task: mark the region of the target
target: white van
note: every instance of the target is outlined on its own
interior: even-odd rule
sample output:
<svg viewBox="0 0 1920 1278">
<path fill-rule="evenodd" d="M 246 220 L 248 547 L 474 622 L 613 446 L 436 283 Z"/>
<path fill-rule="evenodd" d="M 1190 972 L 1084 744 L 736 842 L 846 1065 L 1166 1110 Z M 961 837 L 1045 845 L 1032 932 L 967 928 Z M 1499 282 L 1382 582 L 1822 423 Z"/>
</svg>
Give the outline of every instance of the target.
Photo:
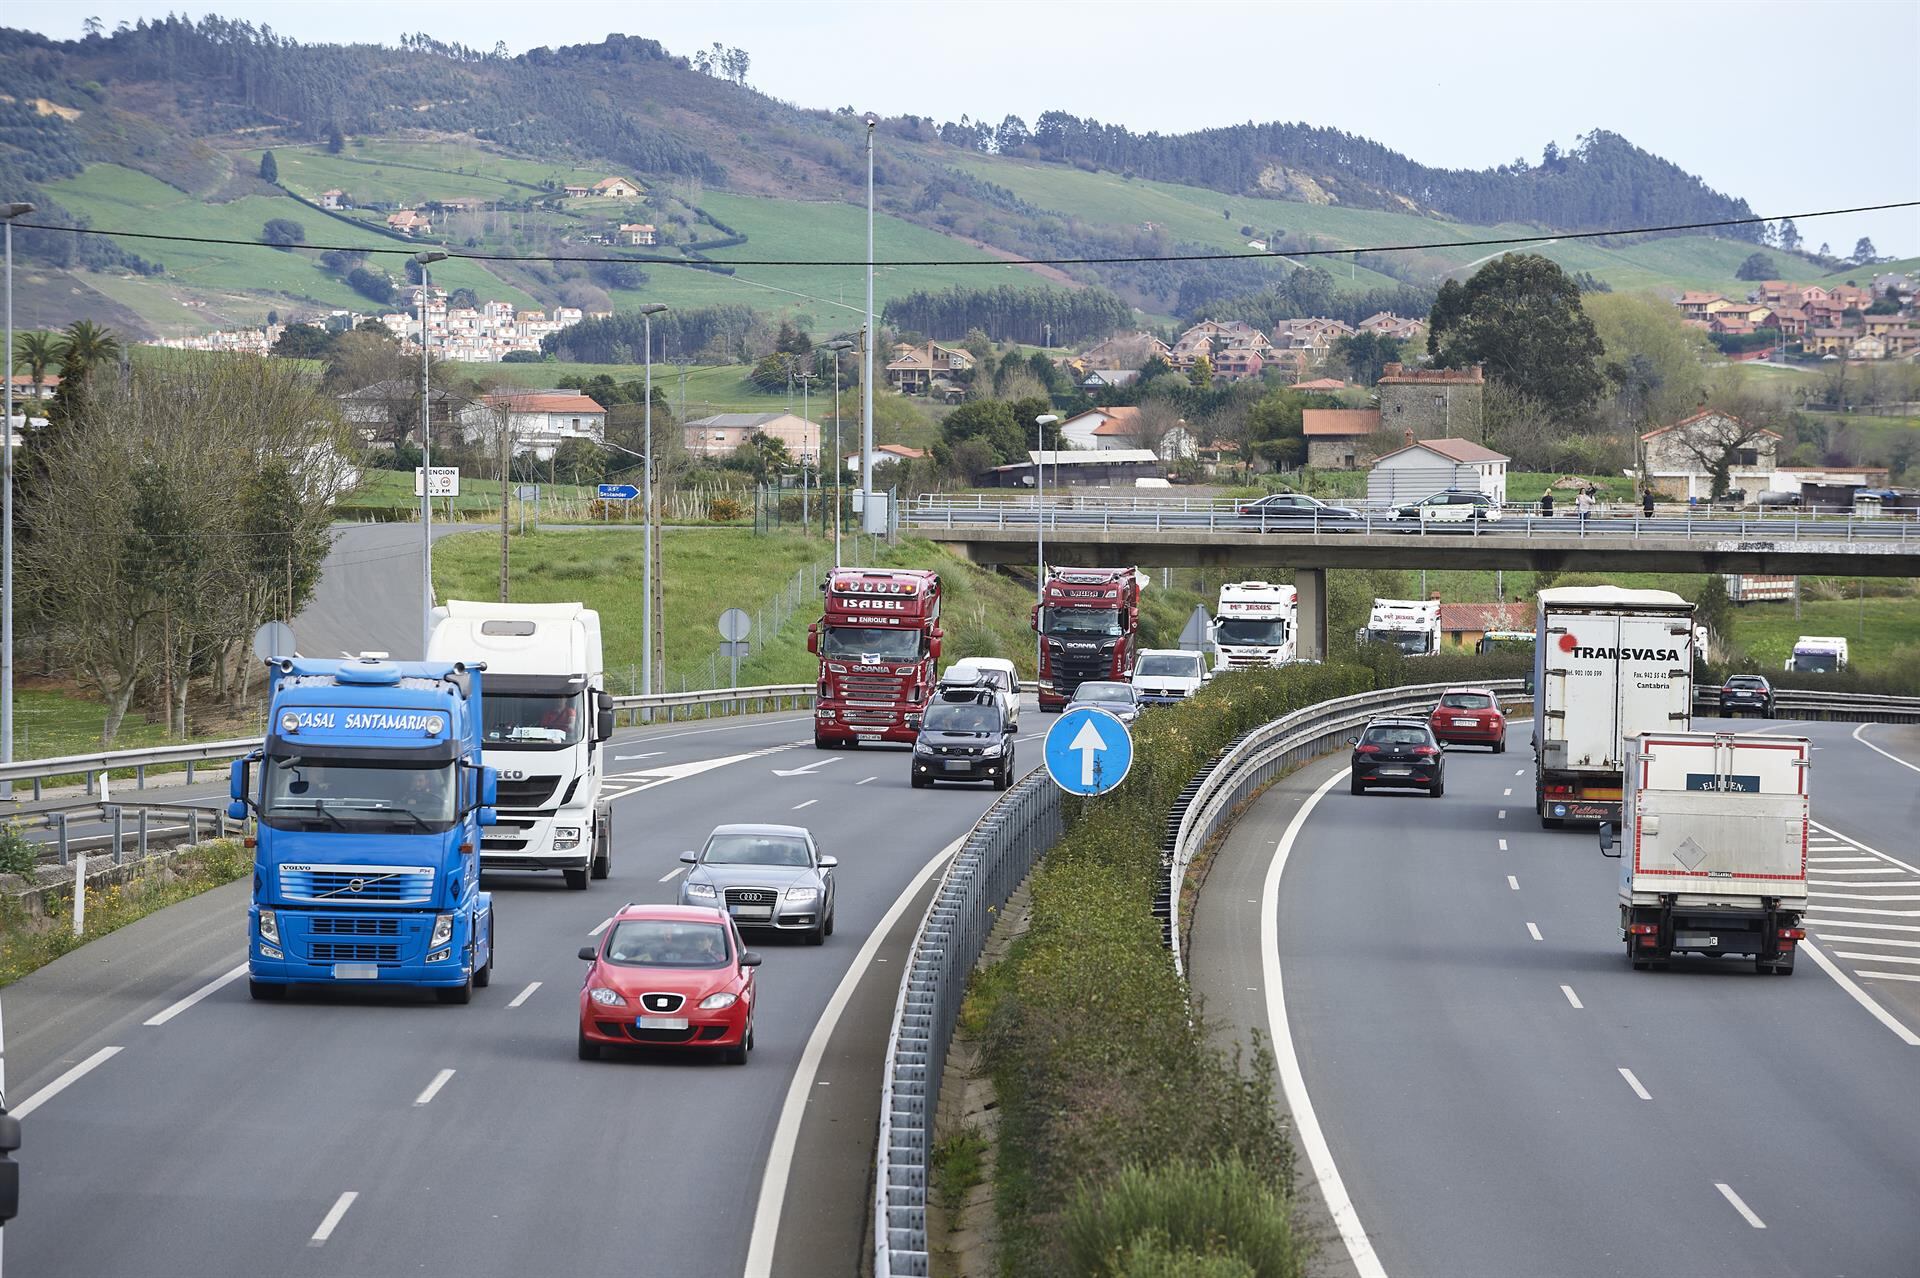
<svg viewBox="0 0 1920 1278">
<path fill-rule="evenodd" d="M 1163 650 L 1146 649 L 1139 652 L 1131 680 L 1142 705 L 1171 704 L 1185 700 L 1201 689 L 1211 678 L 1203 653 L 1183 649 Z"/>
<path fill-rule="evenodd" d="M 1020 705 L 1019 675 L 1012 662 L 1004 659 L 985 657 L 967 657 L 957 662 L 942 675 L 940 683 L 941 688 L 986 682 L 991 684 L 998 693 L 1005 722 L 1008 728 L 1017 730 Z"/>
</svg>

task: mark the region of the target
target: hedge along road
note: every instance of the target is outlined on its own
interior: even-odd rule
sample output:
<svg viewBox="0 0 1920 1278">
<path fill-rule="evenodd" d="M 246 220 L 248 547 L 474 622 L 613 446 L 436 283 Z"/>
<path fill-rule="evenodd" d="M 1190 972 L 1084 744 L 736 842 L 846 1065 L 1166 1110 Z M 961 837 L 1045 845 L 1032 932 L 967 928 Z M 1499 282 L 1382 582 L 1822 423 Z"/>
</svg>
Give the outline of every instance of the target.
<svg viewBox="0 0 1920 1278">
<path fill-rule="evenodd" d="M 1920 1052 L 1807 959 L 1791 979 L 1758 976 L 1747 962 L 1677 959 L 1669 973 L 1632 972 L 1617 934 L 1617 863 L 1600 857 L 1592 830 L 1542 831 L 1532 812 L 1526 724 L 1514 726 L 1509 754 L 1450 749 L 1448 796 L 1346 793 L 1343 758 L 1311 765 L 1269 792 L 1242 818 L 1215 861 L 1195 912 L 1192 974 L 1211 1011 L 1232 1026 L 1289 1029 L 1277 1044 L 1296 1114 L 1317 1181 L 1342 1185 L 1352 1210 L 1335 1215 L 1354 1245 L 1329 1244 L 1343 1271 L 1369 1274 L 1906 1273 L 1920 1244 L 1920 1119 L 1910 1096 Z M 1847 745 L 1853 725 L 1770 724 L 1815 737 L 1814 820 L 1842 822 L 1869 792 L 1853 779 L 1866 750 Z M 1879 986 L 1868 992 L 1904 1027 L 1919 1025 Z"/>
<path fill-rule="evenodd" d="M 990 789 L 909 790 L 903 750 L 815 754 L 805 717 L 785 716 L 712 728 L 679 728 L 610 748 L 617 787 L 614 877 L 578 894 L 543 876 L 492 875 L 501 951 L 493 985 L 461 1009 L 411 995 L 332 992 L 255 1005 L 237 977 L 180 1007 L 243 962 L 244 883 L 164 912 L 60 960 L 7 990 L 9 1027 L 16 1030 L 10 1102 L 26 1105 L 26 1211 L 6 1230 L 16 1272 L 51 1275 L 455 1272 L 513 1274 L 590 1272 L 618 1254 L 643 1273 L 741 1274 L 776 1126 L 813 1030 L 870 933 L 917 877 L 921 885 L 847 998 L 837 1034 L 820 1042 L 770 1271 L 844 1275 L 860 1256 L 881 1058 L 904 948 L 932 883 L 919 872 L 955 843 L 992 801 Z M 574 953 L 621 902 L 673 900 L 681 852 L 728 819 L 806 823 L 841 864 L 836 935 L 819 949 L 777 939 L 750 939 L 766 956 L 755 1053 L 745 1070 L 666 1053 L 580 1063 L 571 1051 L 582 968 Z M 17 1036 L 41 1019 L 58 1029 Z"/>
</svg>

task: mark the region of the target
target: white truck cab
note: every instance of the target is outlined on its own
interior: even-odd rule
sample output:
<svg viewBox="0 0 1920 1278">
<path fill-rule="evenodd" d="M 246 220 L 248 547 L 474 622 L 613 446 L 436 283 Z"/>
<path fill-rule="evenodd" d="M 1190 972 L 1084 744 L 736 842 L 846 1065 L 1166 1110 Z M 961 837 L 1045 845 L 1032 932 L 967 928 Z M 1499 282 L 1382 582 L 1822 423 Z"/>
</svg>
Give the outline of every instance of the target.
<svg viewBox="0 0 1920 1278">
<path fill-rule="evenodd" d="M 480 852 L 483 869 L 560 870 L 570 889 L 585 890 L 590 878 L 607 878 L 612 864 L 612 817 L 610 805 L 602 803 L 602 744 L 612 733 L 613 707 L 605 682 L 599 614 L 579 603 L 505 604 L 451 600 L 434 612 L 427 659 L 482 662 L 483 762 L 498 771 L 497 823 L 484 831 Z"/>
<path fill-rule="evenodd" d="M 1222 584 L 1212 632 L 1216 670 L 1278 667 L 1294 661 L 1297 653 L 1297 592 L 1295 586 L 1259 581 Z"/>
<path fill-rule="evenodd" d="M 1440 607 L 1438 600 L 1396 600 L 1375 598 L 1367 625 L 1355 638 L 1362 643 L 1378 643 L 1396 647 L 1406 656 L 1433 655 L 1441 644 Z"/>
<path fill-rule="evenodd" d="M 1212 679 L 1203 653 L 1184 649 L 1161 650 L 1145 649 L 1137 656 L 1131 680 L 1141 705 L 1172 704 L 1188 699 Z"/>
<path fill-rule="evenodd" d="M 1802 635 L 1795 643 L 1792 654 L 1783 667 L 1786 672 L 1809 673 L 1833 673 L 1847 670 L 1849 653 L 1847 638 L 1834 636 L 1810 636 Z"/>
<path fill-rule="evenodd" d="M 1017 669 L 1010 660 L 988 657 L 967 657 L 958 661 L 941 676 L 939 683 L 940 688 L 988 683 L 996 690 L 1006 725 L 1017 730 L 1020 705 L 1020 689 Z"/>
</svg>

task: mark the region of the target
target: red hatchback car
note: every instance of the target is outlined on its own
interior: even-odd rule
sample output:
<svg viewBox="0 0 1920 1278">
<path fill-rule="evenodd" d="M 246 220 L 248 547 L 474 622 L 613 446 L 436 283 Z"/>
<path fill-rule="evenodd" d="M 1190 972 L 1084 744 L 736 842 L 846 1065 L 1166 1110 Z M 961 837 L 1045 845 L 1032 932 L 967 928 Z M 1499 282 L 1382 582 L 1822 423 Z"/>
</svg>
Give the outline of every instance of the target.
<svg viewBox="0 0 1920 1278">
<path fill-rule="evenodd" d="M 755 969 L 762 963 L 759 954 L 744 950 L 732 921 L 721 911 L 710 907 L 627 904 L 616 914 L 598 946 L 582 947 L 579 958 L 591 962 L 581 992 L 578 1046 L 580 1060 L 598 1060 L 605 1045 L 637 1045 L 716 1049 L 729 1064 L 745 1064 L 754 1040 Z"/>
<path fill-rule="evenodd" d="M 1477 744 L 1490 746 L 1495 753 L 1505 752 L 1506 719 L 1493 692 L 1480 688 L 1453 688 L 1443 692 L 1430 716 L 1429 725 L 1437 740 L 1446 744 Z"/>
</svg>

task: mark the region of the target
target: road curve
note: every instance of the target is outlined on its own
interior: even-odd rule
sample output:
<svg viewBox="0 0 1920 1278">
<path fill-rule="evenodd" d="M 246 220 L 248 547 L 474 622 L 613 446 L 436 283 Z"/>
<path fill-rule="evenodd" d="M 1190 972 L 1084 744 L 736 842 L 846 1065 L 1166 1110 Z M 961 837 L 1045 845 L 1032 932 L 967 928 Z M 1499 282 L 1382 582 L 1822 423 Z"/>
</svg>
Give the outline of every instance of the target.
<svg viewBox="0 0 1920 1278">
<path fill-rule="evenodd" d="M 1749 964 L 1677 958 L 1670 973 L 1632 972 L 1617 937 L 1616 863 L 1599 857 L 1592 831 L 1543 832 L 1532 819 L 1524 724 L 1508 754 L 1450 750 L 1447 797 L 1346 793 L 1343 758 L 1320 761 L 1278 785 L 1245 814 L 1215 861 L 1195 911 L 1191 971 L 1211 1013 L 1239 1033 L 1270 1027 L 1269 997 L 1282 1001 L 1299 1081 L 1376 1264 L 1358 1272 L 1398 1275 L 1912 1273 L 1920 1242 L 1920 1114 L 1911 1102 L 1920 1053 L 1901 1033 L 1920 1030 L 1918 987 L 1864 975 L 1915 951 L 1890 942 L 1920 934 L 1849 927 L 1845 934 L 1878 939 L 1842 943 L 1815 932 L 1815 944 L 1885 1019 L 1805 957 L 1791 980 L 1756 975 Z M 1815 740 L 1813 818 L 1825 826 L 1811 866 L 1893 872 L 1879 853 L 1913 843 L 1915 786 L 1890 759 L 1876 772 L 1849 724 L 1744 724 Z M 1856 906 L 1899 913 L 1834 917 L 1920 927 L 1920 899 L 1852 902 L 1850 896 L 1908 894 L 1815 886 L 1813 917 Z M 1288 853 L 1272 899 L 1262 890 L 1282 844 Z"/>
</svg>

